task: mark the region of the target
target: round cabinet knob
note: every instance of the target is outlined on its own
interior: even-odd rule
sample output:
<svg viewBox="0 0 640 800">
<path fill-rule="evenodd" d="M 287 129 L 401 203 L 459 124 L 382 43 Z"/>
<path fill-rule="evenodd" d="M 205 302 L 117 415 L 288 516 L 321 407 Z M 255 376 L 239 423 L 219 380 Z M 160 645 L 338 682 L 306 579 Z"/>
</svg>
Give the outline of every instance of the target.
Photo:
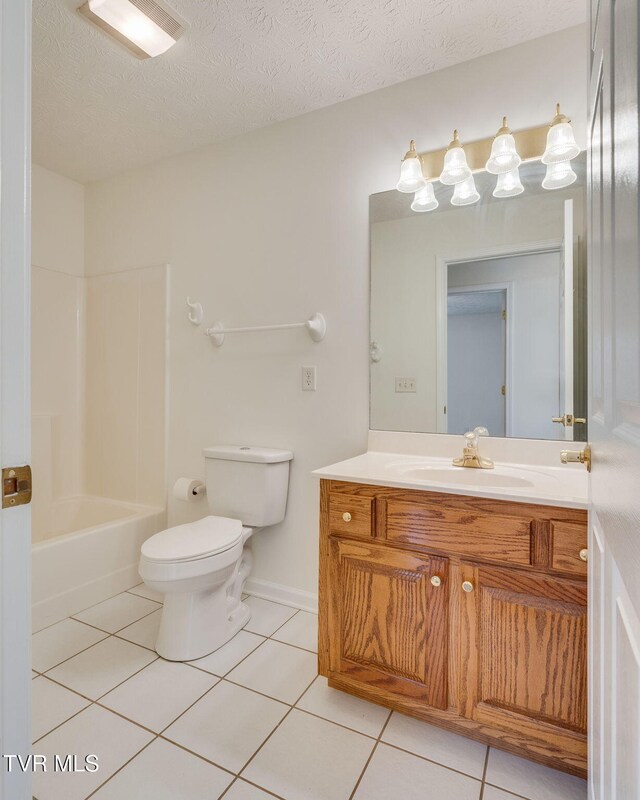
<svg viewBox="0 0 640 800">
<path fill-rule="evenodd" d="M 587 548 L 585 548 L 580 550 L 579 555 L 580 559 L 585 562 L 588 560 L 588 552 Z"/>
<path fill-rule="evenodd" d="M 431 584 L 435 587 L 437 587 L 441 586 L 442 582 L 442 580 L 439 576 L 435 575 L 433 576 L 432 576 L 430 580 Z"/>
<path fill-rule="evenodd" d="M 346 522 L 350 522 L 352 518 L 352 517 L 351 513 L 347 512 L 344 512 L 342 516 L 342 519 Z"/>
<path fill-rule="evenodd" d="M 465 592 L 469 593 L 473 591 L 474 589 L 472 582 L 465 580 L 462 584 L 462 588 Z"/>
</svg>

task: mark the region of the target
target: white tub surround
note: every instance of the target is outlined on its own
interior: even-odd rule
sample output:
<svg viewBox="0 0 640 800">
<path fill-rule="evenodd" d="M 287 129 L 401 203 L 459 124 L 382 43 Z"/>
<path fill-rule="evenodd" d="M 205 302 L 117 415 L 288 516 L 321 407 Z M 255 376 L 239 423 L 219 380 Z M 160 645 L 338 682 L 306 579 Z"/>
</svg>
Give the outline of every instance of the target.
<svg viewBox="0 0 640 800">
<path fill-rule="evenodd" d="M 81 496 L 53 502 L 49 528 L 45 530 L 34 530 L 32 594 L 33 631 L 36 631 L 129 588 L 140 582 L 137 569 L 141 545 L 149 537 L 166 526 L 166 511 L 155 507 L 124 503 L 99 497 Z"/>
<path fill-rule="evenodd" d="M 579 449 L 581 444 L 483 437 L 480 444 L 481 455 L 495 461 L 494 469 L 469 469 L 452 466 L 452 459 L 462 453 L 462 436 L 378 432 L 370 431 L 368 453 L 313 471 L 315 476 L 324 479 L 481 497 L 493 499 L 581 509 L 587 508 L 587 472 L 583 465 L 560 465 L 559 454 L 562 449 Z"/>
</svg>

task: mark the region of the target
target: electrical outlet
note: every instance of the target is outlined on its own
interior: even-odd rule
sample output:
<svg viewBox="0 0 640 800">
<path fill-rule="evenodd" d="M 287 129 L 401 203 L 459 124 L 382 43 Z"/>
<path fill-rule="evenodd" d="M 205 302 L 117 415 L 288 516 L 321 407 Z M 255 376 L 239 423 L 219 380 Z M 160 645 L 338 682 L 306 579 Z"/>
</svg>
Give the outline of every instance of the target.
<svg viewBox="0 0 640 800">
<path fill-rule="evenodd" d="M 416 393 L 416 379 L 409 377 L 395 377 L 395 393 Z"/>
<path fill-rule="evenodd" d="M 316 391 L 316 366 L 302 366 L 302 391 Z"/>
</svg>

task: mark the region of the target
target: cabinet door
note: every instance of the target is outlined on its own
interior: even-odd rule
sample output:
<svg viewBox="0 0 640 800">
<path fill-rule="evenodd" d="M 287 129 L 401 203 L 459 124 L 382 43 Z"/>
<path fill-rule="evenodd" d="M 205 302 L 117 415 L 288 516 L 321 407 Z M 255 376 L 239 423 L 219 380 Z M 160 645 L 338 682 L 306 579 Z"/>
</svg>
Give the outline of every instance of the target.
<svg viewBox="0 0 640 800">
<path fill-rule="evenodd" d="M 448 559 L 398 550 L 378 545 L 332 538 L 330 555 L 328 632 L 330 655 L 330 672 L 438 708 L 447 708 L 448 623 Z"/>
<path fill-rule="evenodd" d="M 586 582 L 545 576 L 514 570 L 463 564 L 461 571 L 461 689 L 462 713 L 477 722 L 505 729 L 515 734 L 540 740 L 573 756 L 576 765 L 584 768 L 585 738 L 587 718 L 586 667 L 587 593 Z"/>
</svg>

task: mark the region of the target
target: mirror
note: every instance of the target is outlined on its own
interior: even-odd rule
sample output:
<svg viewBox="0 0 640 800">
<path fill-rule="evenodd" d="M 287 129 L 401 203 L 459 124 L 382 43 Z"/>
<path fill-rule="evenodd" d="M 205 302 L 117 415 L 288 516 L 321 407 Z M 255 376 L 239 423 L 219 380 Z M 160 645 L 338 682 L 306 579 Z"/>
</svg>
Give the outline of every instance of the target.
<svg viewBox="0 0 640 800">
<path fill-rule="evenodd" d="M 371 429 L 459 434 L 484 425 L 492 436 L 587 441 L 587 358 L 585 211 L 585 158 L 583 153 L 571 163 L 578 179 L 566 188 L 550 191 L 540 188 L 546 169 L 538 160 L 525 163 L 519 169 L 525 192 L 515 197 L 493 198 L 496 176 L 483 172 L 474 175 L 481 200 L 473 205 L 451 206 L 452 187 L 434 184 L 439 208 L 421 214 L 411 210 L 412 195 L 391 191 L 370 196 L 371 273 L 370 320 L 370 425 Z"/>
</svg>

